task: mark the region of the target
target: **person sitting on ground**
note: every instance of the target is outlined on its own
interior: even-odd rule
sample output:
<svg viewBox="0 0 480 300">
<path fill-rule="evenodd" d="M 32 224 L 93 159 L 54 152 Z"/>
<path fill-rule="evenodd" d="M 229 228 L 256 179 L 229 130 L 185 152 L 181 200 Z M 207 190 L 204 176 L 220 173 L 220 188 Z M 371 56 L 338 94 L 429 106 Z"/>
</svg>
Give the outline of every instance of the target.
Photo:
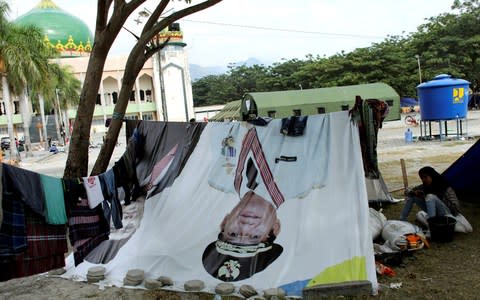
<svg viewBox="0 0 480 300">
<path fill-rule="evenodd" d="M 414 203 L 418 205 L 420 209 L 426 212 L 429 218 L 437 216 L 451 215 L 456 216 L 459 214 L 459 201 L 454 190 L 453 189 L 442 175 L 438 173 L 435 169 L 429 166 L 425 166 L 418 171 L 419 176 L 422 181 L 422 184 L 411 189 L 407 189 L 405 192 L 407 199 L 400 216 L 400 220 L 406 221 Z"/>
<path fill-rule="evenodd" d="M 55 154 L 58 153 L 58 149 L 56 144 L 54 141 L 49 149 L 49 152 L 51 152 Z"/>
</svg>

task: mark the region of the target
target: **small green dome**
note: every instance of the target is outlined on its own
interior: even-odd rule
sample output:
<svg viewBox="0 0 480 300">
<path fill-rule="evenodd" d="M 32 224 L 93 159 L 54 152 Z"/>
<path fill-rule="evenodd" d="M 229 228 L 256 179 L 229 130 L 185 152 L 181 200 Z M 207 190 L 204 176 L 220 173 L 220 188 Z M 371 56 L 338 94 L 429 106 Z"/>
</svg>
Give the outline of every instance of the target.
<svg viewBox="0 0 480 300">
<path fill-rule="evenodd" d="M 21 25 L 34 25 L 42 30 L 46 36 L 46 40 L 64 54 L 64 52 L 71 52 L 66 56 L 77 56 L 84 52 L 90 52 L 93 41 L 93 36 L 86 23 L 77 17 L 70 14 L 62 9 L 51 0 L 43 0 L 31 10 L 25 14 L 17 18 L 13 23 Z"/>
</svg>

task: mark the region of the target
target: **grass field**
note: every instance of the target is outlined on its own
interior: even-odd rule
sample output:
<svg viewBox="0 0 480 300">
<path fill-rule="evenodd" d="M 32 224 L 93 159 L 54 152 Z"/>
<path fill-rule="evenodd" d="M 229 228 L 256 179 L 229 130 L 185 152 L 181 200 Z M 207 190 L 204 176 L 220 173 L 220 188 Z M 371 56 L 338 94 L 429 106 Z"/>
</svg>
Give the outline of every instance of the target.
<svg viewBox="0 0 480 300">
<path fill-rule="evenodd" d="M 478 252 L 480 241 L 480 234 L 477 229 L 480 225 L 480 201 L 475 203 L 461 201 L 461 212 L 470 222 L 474 229 L 473 233 L 466 234 L 456 233 L 452 242 L 448 243 L 431 242 L 429 247 L 404 256 L 402 265 L 394 268 L 396 275 L 392 277 L 378 275 L 380 291 L 377 296 L 368 298 L 377 299 L 480 299 L 480 259 Z M 379 155 L 382 159 L 379 163 L 379 167 L 386 182 L 395 198 L 403 198 L 403 181 L 399 157 L 405 158 L 409 186 L 421 184 L 416 171 L 421 167 L 427 165 L 434 166 L 440 173 L 447 168 L 464 153 L 466 147 L 460 147 L 465 141 L 451 141 L 444 143 L 424 143 L 410 149 L 379 149 Z M 382 210 L 387 219 L 398 219 L 403 203 L 397 203 L 383 206 Z M 414 222 L 416 208 L 411 212 L 409 221 Z M 389 288 L 392 283 L 401 284 L 401 288 L 395 289 Z"/>
</svg>

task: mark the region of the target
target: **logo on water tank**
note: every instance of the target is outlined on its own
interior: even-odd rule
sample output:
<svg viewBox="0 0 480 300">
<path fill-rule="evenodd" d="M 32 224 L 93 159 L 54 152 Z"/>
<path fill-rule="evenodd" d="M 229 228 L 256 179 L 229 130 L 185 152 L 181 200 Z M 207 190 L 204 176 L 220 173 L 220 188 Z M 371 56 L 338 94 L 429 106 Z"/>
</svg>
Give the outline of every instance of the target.
<svg viewBox="0 0 480 300">
<path fill-rule="evenodd" d="M 463 103 L 465 92 L 464 88 L 453 88 L 453 103 Z"/>
</svg>

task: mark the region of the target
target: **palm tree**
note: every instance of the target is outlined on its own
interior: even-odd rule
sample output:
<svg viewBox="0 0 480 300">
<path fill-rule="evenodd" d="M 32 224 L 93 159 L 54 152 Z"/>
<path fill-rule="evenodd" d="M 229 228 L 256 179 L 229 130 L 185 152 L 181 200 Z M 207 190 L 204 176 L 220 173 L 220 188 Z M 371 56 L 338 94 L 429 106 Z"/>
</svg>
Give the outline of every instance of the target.
<svg viewBox="0 0 480 300">
<path fill-rule="evenodd" d="M 74 76 L 73 71 L 70 66 L 62 66 L 62 74 L 61 79 L 58 83 L 57 87 L 58 89 L 57 93 L 58 99 L 58 109 L 60 113 L 63 126 L 63 130 L 65 131 L 65 138 L 70 138 L 69 123 L 68 108 L 72 106 L 78 106 L 80 99 L 81 83 L 79 79 Z M 61 108 L 63 108 L 63 115 L 61 112 Z"/>
<path fill-rule="evenodd" d="M 17 64 L 20 71 L 11 78 L 14 83 L 17 79 L 19 82 L 14 85 L 14 95 L 22 95 L 23 105 L 23 112 L 22 117 L 24 124 L 24 131 L 27 148 L 31 150 L 30 143 L 31 145 L 29 131 L 31 118 L 28 106 L 28 100 L 26 88 L 48 91 L 50 74 L 49 69 L 49 63 L 48 59 L 56 53 L 45 46 L 42 39 L 42 34 L 40 30 L 32 26 L 15 26 L 15 37 L 19 37 L 19 41 L 15 41 L 17 48 L 18 58 L 24 58 Z M 44 121 L 43 125 L 46 129 Z"/>
<path fill-rule="evenodd" d="M 2 88 L 7 117 L 7 126 L 10 139 L 14 141 L 13 131 L 12 112 L 10 108 L 11 103 L 10 94 L 17 96 L 21 95 L 22 105 L 21 105 L 24 130 L 27 151 L 31 150 L 30 143 L 29 128 L 30 118 L 27 108 L 27 99 L 26 92 L 27 84 L 32 87 L 44 89 L 45 85 L 45 77 L 48 77 L 48 58 L 54 53 L 44 45 L 41 32 L 38 28 L 31 26 L 21 26 L 13 24 L 7 21 L 5 16 L 9 8 L 5 1 L 0 0 L 0 59 L 4 62 L 5 72 L 0 75 L 2 78 Z M 16 147 L 10 147 L 11 151 L 11 157 L 17 156 Z"/>
<path fill-rule="evenodd" d="M 5 41 L 4 37 L 6 36 L 7 32 L 7 26 L 8 22 L 6 18 L 6 14 L 9 8 L 7 3 L 3 1 L 0 1 L 0 75 L 2 91 L 2 96 L 6 110 L 10 110 L 10 106 L 6 104 L 10 102 L 9 101 L 9 92 L 6 87 L 8 87 L 8 83 L 6 80 L 6 69 L 5 64 L 2 53 L 2 49 L 4 48 Z M 9 117 L 7 113 L 7 121 Z"/>
<path fill-rule="evenodd" d="M 81 86 L 81 82 L 74 76 L 71 66 L 66 65 L 64 66 L 53 63 L 49 64 L 49 73 L 51 77 L 44 92 L 49 106 L 53 107 L 55 114 L 55 118 L 57 135 L 57 139 L 61 140 L 62 136 L 61 131 L 64 130 L 64 126 L 68 124 L 67 108 L 71 105 L 77 105 L 79 101 L 79 95 Z M 62 117 L 61 107 L 64 107 L 65 117 Z"/>
</svg>

